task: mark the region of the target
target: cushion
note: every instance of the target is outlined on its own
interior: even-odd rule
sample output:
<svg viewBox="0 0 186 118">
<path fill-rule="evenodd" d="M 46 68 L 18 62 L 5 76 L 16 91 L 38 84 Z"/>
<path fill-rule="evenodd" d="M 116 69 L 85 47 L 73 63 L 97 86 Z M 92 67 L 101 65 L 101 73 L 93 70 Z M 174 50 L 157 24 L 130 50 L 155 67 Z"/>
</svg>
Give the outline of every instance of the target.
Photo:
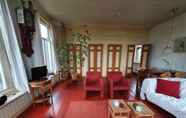
<svg viewBox="0 0 186 118">
<path fill-rule="evenodd" d="M 132 80 L 126 79 L 122 79 L 116 82 L 114 82 L 114 86 L 121 86 L 130 87 L 131 81 Z"/>
<path fill-rule="evenodd" d="M 175 75 L 175 77 L 184 78 L 186 78 L 186 72 L 176 72 Z"/>
<path fill-rule="evenodd" d="M 121 72 L 109 72 L 108 75 L 108 79 L 109 79 L 115 82 L 120 82 L 122 78 L 123 77 Z"/>
<path fill-rule="evenodd" d="M 87 81 L 87 86 L 92 86 L 99 85 L 99 82 L 97 81 Z"/>
<path fill-rule="evenodd" d="M 174 81 L 179 81 L 180 83 L 180 98 L 186 98 L 186 79 L 181 78 L 177 78 L 175 77 L 173 78 L 167 78 L 167 80 Z M 160 79 L 164 79 L 166 78 L 162 78 Z"/>
<path fill-rule="evenodd" d="M 167 80 L 157 79 L 157 85 L 156 92 L 159 93 L 174 97 L 179 98 L 180 98 L 179 93 L 180 95 L 180 82 L 178 81 L 171 81 Z"/>
<path fill-rule="evenodd" d="M 167 78 L 171 77 L 172 74 L 169 72 L 165 72 L 161 74 L 160 73 L 160 78 Z"/>
<path fill-rule="evenodd" d="M 95 82 L 99 81 L 100 78 L 101 80 L 101 73 L 99 72 L 87 72 L 87 79 L 90 83 L 91 80 L 91 82 Z"/>
</svg>

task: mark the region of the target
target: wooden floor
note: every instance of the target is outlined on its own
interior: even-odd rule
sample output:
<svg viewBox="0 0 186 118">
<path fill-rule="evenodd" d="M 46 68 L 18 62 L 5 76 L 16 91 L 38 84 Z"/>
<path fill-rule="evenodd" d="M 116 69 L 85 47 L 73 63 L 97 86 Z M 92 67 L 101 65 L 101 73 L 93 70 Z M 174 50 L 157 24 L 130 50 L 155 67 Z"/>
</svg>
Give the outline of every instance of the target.
<svg viewBox="0 0 186 118">
<path fill-rule="evenodd" d="M 53 94 L 54 107 L 55 118 L 64 118 L 65 113 L 66 113 L 70 102 L 73 101 L 80 101 L 85 100 L 84 98 L 83 87 L 82 82 L 73 83 L 69 81 L 65 81 L 67 82 L 61 82 L 56 85 Z M 52 106 L 48 105 L 39 104 L 35 106 L 30 106 L 26 111 L 19 116 L 19 118 L 50 118 L 51 110 Z M 143 102 L 148 105 L 155 113 L 155 118 L 174 118 L 173 116 L 156 106 L 146 101 Z M 118 93 L 118 95 L 116 95 L 116 98 L 120 98 L 126 100 L 140 100 L 136 98 L 135 97 L 135 87 L 136 83 L 134 80 L 131 88 L 130 95 Z M 91 101 L 106 100 L 109 98 L 108 95 L 107 89 L 105 89 L 105 97 L 104 99 L 100 99 L 99 95 L 96 93 L 91 93 L 86 100 Z"/>
</svg>

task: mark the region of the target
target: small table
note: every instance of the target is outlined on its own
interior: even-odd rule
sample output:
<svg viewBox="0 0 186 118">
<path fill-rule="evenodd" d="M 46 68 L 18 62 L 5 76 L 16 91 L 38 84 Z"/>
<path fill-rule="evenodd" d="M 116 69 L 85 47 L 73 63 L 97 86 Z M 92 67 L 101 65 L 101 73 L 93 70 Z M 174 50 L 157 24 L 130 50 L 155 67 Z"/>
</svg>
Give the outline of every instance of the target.
<svg viewBox="0 0 186 118">
<path fill-rule="evenodd" d="M 132 118 L 145 118 L 143 117 L 148 118 L 154 118 L 154 112 L 146 105 L 142 102 L 140 101 L 136 102 L 127 102 L 127 103 L 131 109 L 132 111 L 132 115 L 131 113 Z M 135 104 L 139 105 L 143 107 L 143 110 L 141 112 L 137 111 L 134 107 L 134 103 Z"/>
<path fill-rule="evenodd" d="M 33 100 L 33 105 L 34 107 L 36 103 L 46 103 L 48 100 L 48 103 L 50 99 L 51 100 L 52 112 L 54 118 L 55 116 L 55 112 L 53 111 L 55 111 L 53 102 L 53 98 L 52 94 L 53 90 L 52 80 L 55 78 L 51 77 L 50 79 L 39 81 L 35 81 L 29 82 L 29 84 Z M 36 89 L 37 90 L 39 91 L 36 91 L 40 93 L 38 93 L 39 95 L 40 96 L 35 96 Z"/>
<path fill-rule="evenodd" d="M 130 110 L 131 111 L 127 104 L 123 101 L 125 100 L 117 99 L 111 99 L 113 100 L 108 100 L 108 118 L 112 117 L 113 118 L 129 118 L 130 114 Z M 118 107 L 114 105 L 115 100 L 116 101 L 119 102 L 119 106 Z"/>
<path fill-rule="evenodd" d="M 52 86 L 52 79 L 47 79 L 49 80 L 35 81 L 29 82 L 29 84 L 33 100 L 33 104 L 38 103 L 42 103 L 49 100 L 50 98 L 53 103 L 52 98 L 52 89 L 53 91 Z M 38 91 L 37 90 L 38 95 L 36 97 L 35 93 L 37 89 Z M 45 95 L 46 93 L 47 91 L 49 95 Z"/>
</svg>

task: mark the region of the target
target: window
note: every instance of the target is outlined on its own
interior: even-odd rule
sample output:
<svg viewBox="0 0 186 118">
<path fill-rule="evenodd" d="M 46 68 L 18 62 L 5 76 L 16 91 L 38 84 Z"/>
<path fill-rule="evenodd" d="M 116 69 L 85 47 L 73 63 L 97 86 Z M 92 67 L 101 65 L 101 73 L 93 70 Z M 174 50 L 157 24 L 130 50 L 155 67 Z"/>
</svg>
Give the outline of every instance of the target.
<svg viewBox="0 0 186 118">
<path fill-rule="evenodd" d="M 134 61 L 134 63 L 141 63 L 141 59 L 142 49 L 142 45 L 136 45 L 135 48 Z"/>
<path fill-rule="evenodd" d="M 47 66 L 49 72 L 55 72 L 56 70 L 56 65 L 55 54 L 53 41 L 52 32 L 53 34 L 52 29 L 50 24 L 49 24 L 45 21 L 41 20 L 40 25 L 39 23 L 40 29 L 40 34 L 42 42 L 43 55 L 44 57 L 44 62 Z"/>
<path fill-rule="evenodd" d="M 6 85 L 5 80 L 3 73 L 1 62 L 0 63 L 0 91 L 2 91 L 6 89 Z"/>
<path fill-rule="evenodd" d="M 7 86 L 5 80 L 3 69 L 2 67 L 3 67 L 2 63 L 4 63 L 5 58 L 4 54 L 5 54 L 4 44 L 3 40 L 4 38 L 3 31 L 7 30 L 5 29 L 5 25 L 3 25 L 4 21 L 3 16 L 3 10 L 1 5 L 0 7 L 0 92 L 4 91 L 5 90 Z"/>
<path fill-rule="evenodd" d="M 0 9 L 0 93 L 5 93 L 9 91 L 13 91 L 18 92 L 16 91 L 25 92 L 29 90 L 27 78 L 23 62 L 20 49 L 18 42 L 18 39 L 16 34 L 14 25 L 11 14 L 10 13 L 8 5 L 6 1 L 7 0 L 1 0 Z"/>
</svg>

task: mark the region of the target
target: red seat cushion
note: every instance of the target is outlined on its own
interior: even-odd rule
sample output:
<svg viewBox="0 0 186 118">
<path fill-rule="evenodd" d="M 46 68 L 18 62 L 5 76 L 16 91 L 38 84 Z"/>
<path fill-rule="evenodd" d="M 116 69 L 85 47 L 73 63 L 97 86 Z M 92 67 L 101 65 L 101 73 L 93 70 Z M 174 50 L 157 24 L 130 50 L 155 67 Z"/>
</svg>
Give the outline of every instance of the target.
<svg viewBox="0 0 186 118">
<path fill-rule="evenodd" d="M 87 86 L 92 87 L 94 86 L 98 87 L 99 86 L 100 88 L 100 83 L 95 81 L 91 82 L 89 82 L 91 81 L 87 82 Z"/>
<path fill-rule="evenodd" d="M 97 81 L 89 81 L 88 83 L 87 81 L 86 88 L 88 90 L 101 90 L 102 86 L 101 88 L 101 85 L 99 81 L 95 82 Z"/>
<path fill-rule="evenodd" d="M 129 89 L 130 89 L 130 80 L 126 79 L 124 79 L 117 82 L 114 82 L 113 85 L 114 89 L 126 89 L 124 90 Z"/>
<path fill-rule="evenodd" d="M 156 92 L 159 93 L 174 97 L 179 98 L 181 97 L 179 95 L 180 91 L 180 82 L 178 81 L 171 81 L 167 80 L 157 79 L 157 85 Z"/>
<path fill-rule="evenodd" d="M 95 82 L 99 81 L 100 78 L 101 80 L 101 73 L 99 72 L 87 72 L 87 81 L 91 82 Z"/>
<path fill-rule="evenodd" d="M 123 77 L 121 72 L 109 72 L 108 75 L 108 79 L 114 81 L 114 82 L 118 82 L 121 81 L 122 77 Z"/>
</svg>

